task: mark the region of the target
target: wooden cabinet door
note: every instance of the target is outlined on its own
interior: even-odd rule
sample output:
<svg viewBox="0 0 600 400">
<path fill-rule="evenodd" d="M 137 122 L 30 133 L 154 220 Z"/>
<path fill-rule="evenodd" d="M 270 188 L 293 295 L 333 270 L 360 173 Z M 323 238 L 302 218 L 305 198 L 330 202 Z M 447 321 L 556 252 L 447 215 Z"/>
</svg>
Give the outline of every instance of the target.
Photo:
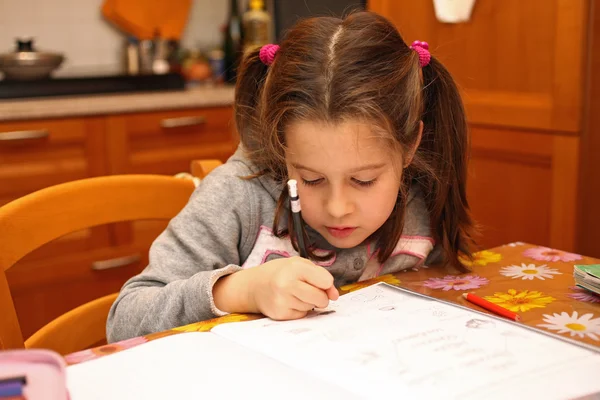
<svg viewBox="0 0 600 400">
<path fill-rule="evenodd" d="M 576 243 L 580 131 L 582 126 L 583 91 L 587 22 L 590 5 L 588 0 L 476 0 L 470 21 L 456 24 L 441 23 L 436 18 L 433 1 L 391 0 L 369 0 L 369 8 L 392 20 L 408 43 L 417 40 L 427 41 L 434 56 L 444 63 L 459 85 L 467 113 L 472 141 L 472 153 L 468 186 L 469 199 L 475 218 L 482 227 L 481 246 L 490 247 L 513 241 L 523 241 L 575 251 Z"/>
<path fill-rule="evenodd" d="M 481 226 L 480 246 L 488 248 L 516 241 L 521 241 L 573 251 L 576 251 L 577 175 L 579 140 L 577 136 L 554 135 L 542 132 L 532 132 L 494 128 L 473 127 L 471 131 L 472 141 L 472 153 L 469 167 L 468 196 L 474 217 Z"/>
<path fill-rule="evenodd" d="M 433 0 L 369 0 L 370 9 L 387 17 L 397 26 L 407 43 L 417 40 L 427 41 L 433 55 L 445 64 L 463 90 L 463 96 L 470 123 L 573 132 L 579 131 L 582 123 L 582 91 L 584 75 L 587 23 L 589 0 L 476 0 L 470 21 L 456 24 L 443 23 L 436 20 Z"/>
</svg>

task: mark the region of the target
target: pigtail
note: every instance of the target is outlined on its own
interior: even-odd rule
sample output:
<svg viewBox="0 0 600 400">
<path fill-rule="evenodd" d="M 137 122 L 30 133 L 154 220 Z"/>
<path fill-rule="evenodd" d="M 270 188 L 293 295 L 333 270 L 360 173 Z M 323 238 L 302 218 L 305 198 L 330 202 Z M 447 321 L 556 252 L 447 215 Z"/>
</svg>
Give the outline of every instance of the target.
<svg viewBox="0 0 600 400">
<path fill-rule="evenodd" d="M 235 91 L 234 111 L 236 126 L 240 139 L 246 150 L 252 152 L 260 149 L 260 139 L 262 136 L 257 131 L 259 128 L 258 118 L 260 98 L 268 71 L 268 66 L 261 61 L 259 54 L 260 48 L 246 54 L 239 68 Z"/>
<path fill-rule="evenodd" d="M 465 112 L 457 86 L 446 68 L 432 56 L 429 64 L 422 68 L 424 94 L 423 130 L 421 142 L 418 151 L 420 157 L 424 158 L 434 176 L 429 174 L 417 180 L 423 193 L 430 213 L 432 228 L 436 242 L 442 245 L 447 259 L 454 267 L 463 272 L 467 270 L 458 257 L 469 257 L 474 240 L 473 223 L 468 204 L 466 186 L 469 155 L 469 142 Z"/>
</svg>

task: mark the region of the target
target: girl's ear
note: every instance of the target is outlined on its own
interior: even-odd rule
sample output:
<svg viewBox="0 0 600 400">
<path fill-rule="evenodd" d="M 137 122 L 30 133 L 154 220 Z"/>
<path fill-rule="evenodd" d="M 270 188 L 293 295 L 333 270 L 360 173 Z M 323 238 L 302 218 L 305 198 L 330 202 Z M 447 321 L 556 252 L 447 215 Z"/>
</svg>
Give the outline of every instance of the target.
<svg viewBox="0 0 600 400">
<path fill-rule="evenodd" d="M 408 167 L 410 165 L 419 146 L 422 138 L 423 128 L 423 121 L 419 121 L 419 129 L 418 134 L 413 144 L 406 155 L 406 156 L 404 160 L 404 168 Z"/>
</svg>

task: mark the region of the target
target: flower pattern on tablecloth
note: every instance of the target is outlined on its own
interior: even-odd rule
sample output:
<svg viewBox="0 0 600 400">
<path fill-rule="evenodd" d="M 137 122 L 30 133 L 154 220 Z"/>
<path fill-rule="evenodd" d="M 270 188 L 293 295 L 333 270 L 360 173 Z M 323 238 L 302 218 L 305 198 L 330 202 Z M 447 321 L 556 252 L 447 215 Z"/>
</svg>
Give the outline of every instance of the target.
<svg viewBox="0 0 600 400">
<path fill-rule="evenodd" d="M 383 275 L 367 280 L 350 284 L 345 285 L 340 287 L 339 290 L 340 295 L 350 292 L 355 291 L 379 282 L 384 282 L 391 285 L 401 285 L 401 280 L 395 276 L 389 274 L 387 275 Z"/>
<path fill-rule="evenodd" d="M 577 337 L 581 338 L 588 337 L 596 341 L 600 340 L 600 318 L 592 318 L 595 316 L 591 313 L 587 313 L 579 317 L 577 311 L 573 311 L 572 316 L 565 312 L 559 313 L 561 314 L 553 313 L 552 315 L 544 314 L 544 320 L 545 324 L 538 324 L 537 326 L 545 328 L 551 331 L 556 331 L 560 334 L 568 333 L 572 337 Z"/>
<path fill-rule="evenodd" d="M 484 250 L 472 254 L 472 260 L 465 257 L 459 257 L 461 263 L 464 265 L 469 267 L 474 266 L 484 266 L 490 263 L 498 262 L 502 260 L 502 254 L 486 250 Z"/>
<path fill-rule="evenodd" d="M 576 286 L 571 286 L 570 288 L 573 292 L 566 295 L 571 298 L 582 302 L 595 303 L 600 303 L 600 295 L 597 294 L 580 287 Z"/>
<path fill-rule="evenodd" d="M 493 296 L 484 296 L 485 299 L 502 307 L 514 312 L 525 312 L 535 308 L 543 308 L 557 299 L 546 295 L 539 291 L 535 291 L 525 290 L 519 291 L 515 289 L 510 289 L 506 292 L 495 292 Z"/>
<path fill-rule="evenodd" d="M 488 279 L 477 275 L 459 276 L 448 275 L 443 278 L 431 278 L 426 280 L 422 285 L 431 289 L 441 289 L 445 291 L 454 290 L 460 290 L 477 289 L 489 283 Z"/>
<path fill-rule="evenodd" d="M 536 266 L 535 264 L 527 264 L 523 263 L 519 266 L 517 265 L 513 265 L 505 267 L 500 270 L 501 275 L 515 279 L 521 278 L 523 280 L 532 280 L 535 278 L 542 280 L 548 279 L 552 279 L 554 274 L 555 275 L 563 274 L 556 269 L 550 268 L 545 265 Z"/>
<path fill-rule="evenodd" d="M 561 261 L 565 262 L 569 262 L 583 259 L 581 255 L 553 249 L 547 247 L 539 246 L 538 247 L 530 248 L 523 252 L 523 256 L 531 258 L 539 261 L 554 262 Z"/>
</svg>

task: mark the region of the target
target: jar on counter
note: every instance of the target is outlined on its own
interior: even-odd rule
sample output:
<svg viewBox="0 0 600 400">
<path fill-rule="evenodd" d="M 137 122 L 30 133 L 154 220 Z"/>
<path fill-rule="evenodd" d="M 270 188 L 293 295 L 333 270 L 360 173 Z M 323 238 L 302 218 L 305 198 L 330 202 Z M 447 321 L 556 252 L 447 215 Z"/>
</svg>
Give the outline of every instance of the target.
<svg viewBox="0 0 600 400">
<path fill-rule="evenodd" d="M 224 52 L 219 49 L 214 49 L 208 53 L 208 59 L 212 73 L 212 80 L 216 83 L 220 83 L 224 82 L 225 63 L 224 56 Z"/>
</svg>

